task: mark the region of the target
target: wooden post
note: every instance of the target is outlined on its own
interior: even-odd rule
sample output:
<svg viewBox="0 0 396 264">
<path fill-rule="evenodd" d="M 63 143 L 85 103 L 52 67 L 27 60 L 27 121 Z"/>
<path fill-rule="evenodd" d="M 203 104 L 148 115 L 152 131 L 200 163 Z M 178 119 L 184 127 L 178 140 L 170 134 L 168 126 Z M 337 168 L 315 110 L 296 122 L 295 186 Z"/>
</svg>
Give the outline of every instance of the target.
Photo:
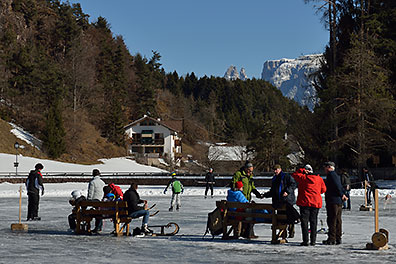
<svg viewBox="0 0 396 264">
<path fill-rule="evenodd" d="M 365 191 L 364 196 L 364 204 L 360 206 L 360 211 L 372 211 L 372 206 L 368 205 L 367 201 L 367 197 L 368 189 L 367 191 L 368 183 L 365 179 L 364 184 Z"/>
<path fill-rule="evenodd" d="M 364 183 L 365 193 L 364 195 L 365 201 L 364 205 L 367 207 L 367 182 L 365 179 Z"/>
<path fill-rule="evenodd" d="M 19 193 L 20 193 L 19 202 L 19 224 L 21 224 L 21 214 L 22 198 L 22 186 L 20 186 Z"/>
<path fill-rule="evenodd" d="M 379 205 L 378 198 L 378 189 L 375 189 L 374 200 L 375 198 L 375 232 L 379 232 L 379 210 L 378 203 Z"/>
<path fill-rule="evenodd" d="M 374 193 L 375 205 L 375 232 L 372 236 L 372 243 L 367 243 L 366 246 L 367 249 L 375 250 L 379 250 L 388 249 L 389 233 L 387 230 L 383 229 L 379 229 L 379 210 L 378 203 L 379 205 L 378 196 L 378 189 L 376 189 Z"/>
<path fill-rule="evenodd" d="M 26 224 L 22 224 L 21 221 L 21 215 L 22 197 L 22 186 L 20 186 L 19 193 L 20 193 L 19 198 L 19 220 L 18 224 L 11 224 L 11 230 L 16 231 L 27 231 L 28 229 L 28 225 Z"/>
</svg>

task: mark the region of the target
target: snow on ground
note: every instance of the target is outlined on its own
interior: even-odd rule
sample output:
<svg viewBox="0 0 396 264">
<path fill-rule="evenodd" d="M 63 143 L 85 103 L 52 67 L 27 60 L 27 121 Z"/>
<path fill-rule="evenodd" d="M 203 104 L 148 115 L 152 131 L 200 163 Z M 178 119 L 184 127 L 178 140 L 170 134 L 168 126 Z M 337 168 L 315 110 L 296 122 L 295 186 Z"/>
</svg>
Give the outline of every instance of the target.
<svg viewBox="0 0 396 264">
<path fill-rule="evenodd" d="M 22 128 L 13 123 L 9 123 L 13 128 L 10 132 L 16 136 L 18 138 L 24 141 L 30 145 L 40 150 L 42 146 L 42 141 L 38 139 L 31 134 L 26 131 Z"/>
<path fill-rule="evenodd" d="M 124 157 L 108 159 L 100 159 L 98 164 L 90 165 L 84 165 L 47 160 L 40 159 L 18 155 L 18 160 L 19 164 L 18 169 L 18 173 L 27 174 L 30 170 L 34 169 L 35 164 L 41 162 L 45 168 L 42 171 L 44 176 L 45 173 L 61 173 L 68 172 L 91 173 L 93 169 L 99 169 L 102 173 L 109 172 L 168 172 L 166 171 L 155 167 L 142 165 L 130 159 Z M 11 173 L 15 175 L 14 163 L 16 160 L 16 155 L 6 154 L 0 153 L 0 174 Z"/>
</svg>

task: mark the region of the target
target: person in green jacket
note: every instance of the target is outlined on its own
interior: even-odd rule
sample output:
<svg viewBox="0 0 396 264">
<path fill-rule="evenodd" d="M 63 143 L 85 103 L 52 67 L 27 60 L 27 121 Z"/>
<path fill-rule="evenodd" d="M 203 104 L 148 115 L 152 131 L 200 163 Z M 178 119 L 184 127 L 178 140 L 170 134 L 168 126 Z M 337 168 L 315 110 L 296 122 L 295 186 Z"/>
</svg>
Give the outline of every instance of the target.
<svg viewBox="0 0 396 264">
<path fill-rule="evenodd" d="M 252 198 L 251 193 L 255 194 L 257 198 L 263 198 L 262 196 L 257 190 L 254 184 L 253 176 L 254 176 L 253 172 L 254 168 L 253 164 L 249 162 L 246 162 L 245 166 L 241 168 L 236 172 L 234 173 L 232 181 L 232 187 L 235 188 L 236 186 L 236 182 L 241 181 L 243 184 L 243 193 L 246 198 L 250 202 Z"/>
<path fill-rule="evenodd" d="M 253 172 L 254 168 L 253 164 L 247 161 L 244 167 L 240 168 L 237 172 L 234 173 L 231 185 L 233 185 L 231 187 L 235 189 L 236 187 L 236 183 L 240 180 L 243 184 L 243 191 L 242 191 L 247 200 L 250 202 L 252 198 L 251 193 L 255 194 L 257 198 L 263 198 L 263 196 L 259 193 L 254 184 L 253 177 L 254 176 Z M 243 224 L 242 227 L 242 236 L 249 239 L 255 238 L 259 237 L 255 235 L 253 230 L 254 224 Z"/>
</svg>

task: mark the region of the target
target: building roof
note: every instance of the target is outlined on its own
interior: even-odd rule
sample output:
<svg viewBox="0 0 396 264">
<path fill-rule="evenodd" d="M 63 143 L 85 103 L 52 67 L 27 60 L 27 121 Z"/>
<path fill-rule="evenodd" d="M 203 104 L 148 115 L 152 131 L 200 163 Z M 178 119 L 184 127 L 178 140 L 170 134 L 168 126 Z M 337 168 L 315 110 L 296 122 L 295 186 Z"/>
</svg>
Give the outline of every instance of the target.
<svg viewBox="0 0 396 264">
<path fill-rule="evenodd" d="M 161 125 L 169 129 L 170 130 L 177 132 L 181 132 L 182 130 L 182 121 L 178 121 L 174 120 L 162 121 L 145 115 L 141 118 L 136 120 L 129 124 L 125 126 L 124 125 L 124 129 L 128 129 L 130 127 L 134 126 L 139 123 L 147 119 L 149 119 L 160 125 Z"/>
</svg>

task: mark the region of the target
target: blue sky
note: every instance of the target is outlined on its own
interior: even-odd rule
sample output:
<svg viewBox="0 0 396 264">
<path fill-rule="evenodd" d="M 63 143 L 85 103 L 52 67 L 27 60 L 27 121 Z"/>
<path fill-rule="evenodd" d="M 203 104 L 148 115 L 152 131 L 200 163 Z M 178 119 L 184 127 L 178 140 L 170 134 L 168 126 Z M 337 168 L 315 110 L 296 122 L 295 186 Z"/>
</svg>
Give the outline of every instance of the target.
<svg viewBox="0 0 396 264">
<path fill-rule="evenodd" d="M 166 72 L 177 71 L 180 76 L 193 72 L 198 76 L 223 76 L 227 68 L 232 64 L 239 69 L 244 67 L 249 78 L 253 77 L 260 78 L 263 64 L 266 60 L 285 58 L 294 58 L 303 55 L 323 52 L 329 37 L 312 4 L 305 4 L 303 0 L 248 0 L 244 1 L 226 0 L 69 0 L 70 3 L 80 3 L 84 13 L 90 15 L 90 22 L 95 22 L 98 16 L 105 17 L 110 25 L 113 33 L 122 36 L 132 55 L 140 53 L 148 58 L 152 55 L 151 50 L 156 50 L 162 55 L 161 62 Z"/>
</svg>

